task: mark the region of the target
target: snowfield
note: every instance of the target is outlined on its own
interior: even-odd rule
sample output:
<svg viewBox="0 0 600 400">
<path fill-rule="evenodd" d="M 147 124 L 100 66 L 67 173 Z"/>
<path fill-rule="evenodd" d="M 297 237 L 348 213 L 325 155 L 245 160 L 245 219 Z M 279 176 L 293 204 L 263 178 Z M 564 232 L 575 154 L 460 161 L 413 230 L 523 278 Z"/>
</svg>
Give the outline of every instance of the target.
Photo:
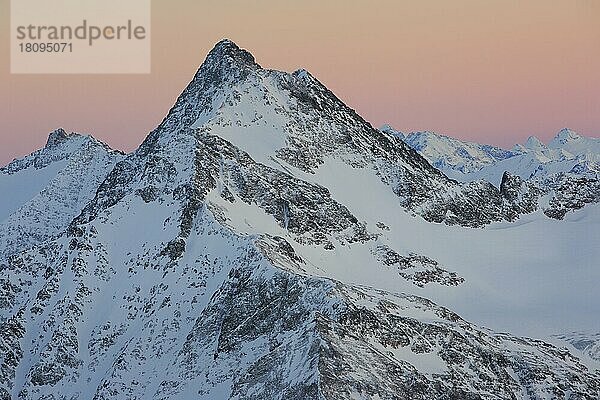
<svg viewBox="0 0 600 400">
<path fill-rule="evenodd" d="M 315 251 L 314 246 L 293 245 L 297 252 L 310 262 L 314 273 L 352 284 L 363 284 L 395 292 L 409 291 L 448 306 L 471 321 L 496 330 L 537 337 L 573 331 L 600 332 L 600 318 L 590 317 L 600 314 L 600 292 L 597 288 L 600 276 L 600 206 L 595 204 L 569 214 L 561 221 L 549 219 L 539 211 L 521 216 L 517 221 L 492 223 L 480 229 L 429 223 L 398 208 L 398 198 L 384 186 L 376 175 L 367 169 L 357 169 L 331 158 L 326 161 L 313 175 L 294 169 L 287 171 L 301 178 L 328 188 L 334 199 L 342 200 L 352 213 L 380 235 L 378 240 L 404 252 L 427 255 L 465 279 L 465 283 L 457 287 L 433 285 L 418 289 L 399 278 L 395 270 L 380 268 L 367 247 L 358 243 L 337 247 L 332 251 Z M 258 234 L 262 232 L 285 237 L 287 233 L 259 208 L 241 204 L 241 209 L 222 201 L 218 205 L 226 208 L 235 231 Z M 228 137 L 234 144 L 254 157 L 263 151 L 261 142 Z M 383 222 L 389 229 L 377 229 L 377 222 Z"/>
</svg>

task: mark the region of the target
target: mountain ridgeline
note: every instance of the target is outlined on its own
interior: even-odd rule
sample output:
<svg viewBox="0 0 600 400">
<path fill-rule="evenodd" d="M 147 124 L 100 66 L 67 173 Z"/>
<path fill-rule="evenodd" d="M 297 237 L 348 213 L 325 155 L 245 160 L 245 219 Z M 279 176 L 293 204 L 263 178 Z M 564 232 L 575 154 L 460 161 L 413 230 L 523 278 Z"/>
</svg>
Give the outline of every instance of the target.
<svg viewBox="0 0 600 400">
<path fill-rule="evenodd" d="M 512 201 L 520 196 L 529 198 L 528 204 L 519 211 L 525 213 L 540 209 L 550 218 L 562 219 L 569 212 L 600 201 L 600 139 L 584 137 L 566 128 L 561 130 L 547 146 L 534 136 L 530 136 L 524 145 L 518 144 L 511 150 L 505 150 L 494 146 L 462 141 L 431 132 L 417 132 L 405 135 L 386 125 L 380 130 L 399 138 L 426 158 L 430 163 L 450 177 L 464 183 L 485 180 L 499 186 L 503 197 Z"/>
</svg>

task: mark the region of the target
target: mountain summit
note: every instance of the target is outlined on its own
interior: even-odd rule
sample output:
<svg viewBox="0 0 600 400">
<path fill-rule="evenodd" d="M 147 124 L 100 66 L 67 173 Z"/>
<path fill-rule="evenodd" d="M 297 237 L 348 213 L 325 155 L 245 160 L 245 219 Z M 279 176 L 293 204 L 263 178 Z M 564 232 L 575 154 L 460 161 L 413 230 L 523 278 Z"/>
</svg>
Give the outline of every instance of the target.
<svg viewBox="0 0 600 400">
<path fill-rule="evenodd" d="M 581 139 L 581 136 L 575 132 L 567 128 L 562 128 L 557 134 L 553 140 L 549 143 L 548 147 L 553 148 L 558 148 L 570 142 L 575 141 Z"/>
<path fill-rule="evenodd" d="M 215 45 L 208 55 L 205 62 L 211 65 L 221 65 L 223 66 L 228 65 L 230 66 L 235 65 L 239 67 L 247 67 L 260 68 L 259 64 L 256 64 L 254 56 L 247 50 L 239 48 L 235 43 L 228 39 L 223 39 Z"/>
<path fill-rule="evenodd" d="M 65 141 L 69 136 L 62 128 L 58 128 L 49 134 L 46 145 L 46 147 L 50 147 L 55 146 L 60 143 Z"/>
<path fill-rule="evenodd" d="M 529 136 L 524 145 L 525 148 L 533 150 L 546 148 L 545 147 L 545 146 L 537 137 L 533 136 Z"/>
<path fill-rule="evenodd" d="M 76 178 L 85 189 L 75 202 L 72 197 L 37 187 L 24 197 L 47 201 L 45 213 L 60 228 L 35 225 L 36 236 L 0 252 L 0 398 L 30 399 L 435 399 L 596 398 L 600 392 L 600 376 L 572 351 L 540 341 L 482 328 L 456 314 L 481 305 L 480 319 L 492 314 L 493 304 L 510 303 L 516 326 L 531 320 L 507 299 L 504 285 L 486 303 L 486 284 L 509 285 L 484 273 L 525 264 L 507 246 L 532 238 L 533 234 L 508 223 L 537 208 L 534 189 L 508 174 L 501 190 L 484 181 L 462 184 L 447 177 L 398 137 L 375 129 L 306 70 L 290 73 L 260 68 L 249 53 L 227 40 L 217 44 L 164 119 L 137 150 L 127 155 L 99 152 L 89 137 L 79 157 L 62 159 L 65 142 L 32 155 L 1 170 L 0 185 L 14 190 L 16 178 L 38 182 L 60 170 L 54 184 Z M 36 207 L 25 206 L 5 220 L 9 239 L 17 241 L 23 215 L 36 222 Z M 583 254 L 575 221 L 573 239 L 562 238 L 577 255 Z M 29 168 L 42 156 L 54 169 Z M 530 273 L 538 277 L 561 268 L 545 266 Z M 544 318 L 551 320 L 563 307 L 545 309 Z M 492 221 L 507 225 L 507 229 L 485 229 Z M 56 217 L 66 209 L 74 210 L 67 221 Z M 82 165 L 96 172 L 93 176 L 80 175 Z M 435 302 L 451 303 L 461 309 L 453 311 Z M 486 254 L 487 265 L 480 265 L 476 254 Z"/>
</svg>

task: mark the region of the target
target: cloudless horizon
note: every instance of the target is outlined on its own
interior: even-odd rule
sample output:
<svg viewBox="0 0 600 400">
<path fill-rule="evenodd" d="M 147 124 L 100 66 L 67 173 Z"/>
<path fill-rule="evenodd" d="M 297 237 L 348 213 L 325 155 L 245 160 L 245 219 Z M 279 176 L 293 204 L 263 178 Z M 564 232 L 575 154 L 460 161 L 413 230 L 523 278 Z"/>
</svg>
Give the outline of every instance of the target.
<svg viewBox="0 0 600 400">
<path fill-rule="evenodd" d="M 224 38 L 229 38 L 252 53 L 262 67 L 290 71 L 306 68 L 345 102 L 377 128 L 386 123 L 403 132 L 429 130 L 452 137 L 509 148 L 533 134 L 546 143 L 561 129 L 567 127 L 585 136 L 600 137 L 600 10 L 600 2 L 589 0 L 547 2 L 539 0 L 519 1 L 486 1 L 467 0 L 418 2 L 383 0 L 377 2 L 332 0 L 325 3 L 311 0 L 298 4 L 261 0 L 251 3 L 238 0 L 229 2 L 180 0 L 152 2 L 152 73 L 147 75 L 11 75 L 9 48 L 9 0 L 0 0 L 0 52 L 4 55 L 0 67 L 0 166 L 44 146 L 49 132 L 57 128 L 90 134 L 117 149 L 131 151 L 159 124 L 215 43 Z"/>
</svg>

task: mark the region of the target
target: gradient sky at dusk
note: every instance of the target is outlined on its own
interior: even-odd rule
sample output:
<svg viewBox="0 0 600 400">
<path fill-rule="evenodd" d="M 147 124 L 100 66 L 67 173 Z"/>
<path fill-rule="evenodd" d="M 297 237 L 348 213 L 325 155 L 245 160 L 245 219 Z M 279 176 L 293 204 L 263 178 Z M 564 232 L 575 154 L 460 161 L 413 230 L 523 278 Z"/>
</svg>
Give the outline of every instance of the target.
<svg viewBox="0 0 600 400">
<path fill-rule="evenodd" d="M 455 137 L 510 147 L 533 133 L 546 142 L 561 128 L 569 127 L 587 136 L 600 137 L 600 0 L 549 1 L 545 0 L 361 1 L 343 0 L 273 1 L 154 0 L 152 4 L 152 75 L 9 75 L 9 0 L 0 0 L 0 165 L 43 146 L 49 131 L 62 126 L 67 130 L 90 133 L 116 148 L 131 151 L 159 123 L 213 45 L 225 36 L 251 51 L 262 66 L 289 71 L 306 68 L 376 127 L 386 122 L 403 131 L 432 130 Z"/>
</svg>

